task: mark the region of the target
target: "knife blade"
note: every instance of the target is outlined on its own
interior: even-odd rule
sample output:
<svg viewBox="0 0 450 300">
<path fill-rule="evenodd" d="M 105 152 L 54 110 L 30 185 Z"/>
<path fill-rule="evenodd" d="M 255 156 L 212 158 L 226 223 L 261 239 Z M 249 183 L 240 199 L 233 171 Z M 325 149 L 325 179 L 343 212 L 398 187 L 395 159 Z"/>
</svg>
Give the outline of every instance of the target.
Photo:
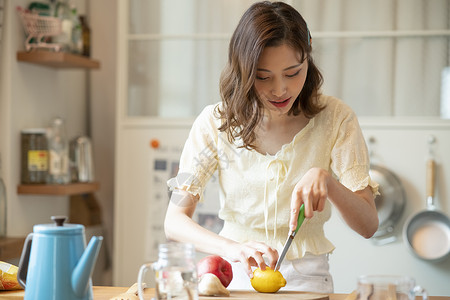
<svg viewBox="0 0 450 300">
<path fill-rule="evenodd" d="M 300 208 L 300 209 L 297 222 L 297 226 L 295 230 L 291 232 L 290 233 L 286 241 L 281 254 L 278 260 L 276 265 L 275 270 L 278 270 L 294 238 L 303 222 L 305 218 L 304 213 L 304 204 L 302 204 Z"/>
</svg>

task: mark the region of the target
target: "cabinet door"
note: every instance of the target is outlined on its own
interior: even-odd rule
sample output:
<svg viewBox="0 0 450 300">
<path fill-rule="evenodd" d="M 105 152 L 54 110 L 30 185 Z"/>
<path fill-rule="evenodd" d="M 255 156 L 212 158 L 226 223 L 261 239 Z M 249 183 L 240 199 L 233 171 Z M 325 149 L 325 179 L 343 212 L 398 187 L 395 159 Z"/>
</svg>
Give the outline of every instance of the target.
<svg viewBox="0 0 450 300">
<path fill-rule="evenodd" d="M 208 104 L 220 101 L 219 84 L 220 74 L 226 62 L 229 39 L 240 17 L 246 8 L 254 1 L 200 0 L 157 0 L 153 1 L 143 0 L 127 1 L 129 14 L 128 19 L 127 46 L 128 82 L 126 107 L 128 116 L 133 117 L 139 116 L 172 118 L 185 117 L 195 117 Z"/>
<path fill-rule="evenodd" d="M 449 89 L 443 79 L 442 71 L 448 66 L 449 38 L 449 12 L 446 1 L 343 1 L 332 1 L 326 6 L 320 1 L 293 0 L 288 2 L 301 12 L 307 21 L 312 34 L 313 56 L 324 76 L 323 93 L 341 98 L 351 106 L 358 116 L 440 116 L 450 118 L 447 110 L 441 106 L 449 107 L 448 101 L 441 89 Z M 127 116 L 134 117 L 138 116 L 172 118 L 196 116 L 205 105 L 220 101 L 219 78 L 228 56 L 228 42 L 242 14 L 255 1 L 205 0 L 136 0 L 127 2 L 128 26 L 124 44 L 127 48 L 127 77 L 123 79 L 127 84 Z"/>
</svg>

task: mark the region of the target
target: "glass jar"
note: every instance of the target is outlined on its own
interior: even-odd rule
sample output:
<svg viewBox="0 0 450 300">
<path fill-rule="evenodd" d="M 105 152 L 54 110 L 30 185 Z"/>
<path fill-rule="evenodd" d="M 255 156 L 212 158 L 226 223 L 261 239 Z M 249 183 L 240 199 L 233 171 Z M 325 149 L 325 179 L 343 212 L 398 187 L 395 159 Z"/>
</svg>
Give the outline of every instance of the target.
<svg viewBox="0 0 450 300">
<path fill-rule="evenodd" d="M 53 37 L 53 42 L 57 43 L 61 45 L 64 52 L 70 52 L 72 43 L 72 33 L 73 25 L 72 12 L 70 6 L 69 0 L 60 0 L 56 1 L 55 10 L 54 16 L 61 20 L 61 33 L 58 35 Z"/>
<path fill-rule="evenodd" d="M 143 299 L 143 279 L 147 269 L 152 269 L 155 274 L 156 287 L 155 289 L 156 299 L 163 299 L 198 300 L 198 283 L 195 259 L 195 247 L 191 244 L 177 243 L 159 244 L 158 262 L 143 264 L 139 270 L 138 283 L 139 298 Z"/>
<path fill-rule="evenodd" d="M 59 118 L 55 118 L 52 123 L 50 133 L 48 139 L 49 161 L 49 167 L 48 174 L 47 183 L 56 184 L 66 184 L 70 182 L 69 165 L 69 145 L 66 132 L 64 119 Z"/>
<path fill-rule="evenodd" d="M 46 183 L 49 167 L 49 160 L 47 138 L 46 133 L 46 129 L 36 128 L 38 129 L 26 129 L 21 131 L 21 182 L 25 184 L 41 184 Z"/>
</svg>

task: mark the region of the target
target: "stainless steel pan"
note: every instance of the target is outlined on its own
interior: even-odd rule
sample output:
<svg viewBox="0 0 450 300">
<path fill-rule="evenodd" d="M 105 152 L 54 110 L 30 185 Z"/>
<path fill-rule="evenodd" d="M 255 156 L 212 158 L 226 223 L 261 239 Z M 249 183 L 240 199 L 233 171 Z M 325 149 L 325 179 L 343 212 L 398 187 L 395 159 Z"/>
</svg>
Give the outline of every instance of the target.
<svg viewBox="0 0 450 300">
<path fill-rule="evenodd" d="M 427 204 L 427 209 L 412 216 L 406 221 L 403 232 L 404 240 L 408 248 L 418 257 L 424 260 L 431 261 L 440 261 L 444 260 L 449 256 L 450 250 L 450 220 L 448 216 L 438 210 L 434 204 L 435 176 L 435 161 L 431 159 L 427 162 L 426 188 L 427 196 L 426 202 Z"/>
<path fill-rule="evenodd" d="M 379 221 L 379 226 L 377 231 L 371 240 L 378 245 L 380 245 L 392 242 L 396 240 L 394 233 L 394 230 L 403 213 L 406 201 L 405 191 L 399 178 L 393 172 L 386 168 L 376 164 L 372 164 L 369 172 L 372 179 L 379 184 L 379 190 L 380 194 L 375 198 L 375 202 L 378 213 Z"/>
</svg>

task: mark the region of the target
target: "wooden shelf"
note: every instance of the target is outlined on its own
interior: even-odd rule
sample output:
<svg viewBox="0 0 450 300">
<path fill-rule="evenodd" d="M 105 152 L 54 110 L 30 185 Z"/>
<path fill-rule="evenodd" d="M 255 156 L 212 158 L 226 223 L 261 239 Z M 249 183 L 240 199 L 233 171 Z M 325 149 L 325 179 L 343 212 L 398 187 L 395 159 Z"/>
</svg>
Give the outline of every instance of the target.
<svg viewBox="0 0 450 300">
<path fill-rule="evenodd" d="M 83 183 L 57 184 L 33 184 L 19 185 L 17 189 L 18 194 L 27 195 L 71 195 L 84 194 L 94 192 L 99 189 L 99 182 L 90 182 L 88 183 Z"/>
<path fill-rule="evenodd" d="M 35 50 L 30 52 L 22 51 L 17 52 L 17 60 L 23 62 L 31 63 L 59 69 L 75 68 L 94 69 L 98 69 L 100 65 L 99 61 L 95 60 L 79 55 L 69 53 L 61 52 L 55 52 L 39 50 Z"/>
</svg>

